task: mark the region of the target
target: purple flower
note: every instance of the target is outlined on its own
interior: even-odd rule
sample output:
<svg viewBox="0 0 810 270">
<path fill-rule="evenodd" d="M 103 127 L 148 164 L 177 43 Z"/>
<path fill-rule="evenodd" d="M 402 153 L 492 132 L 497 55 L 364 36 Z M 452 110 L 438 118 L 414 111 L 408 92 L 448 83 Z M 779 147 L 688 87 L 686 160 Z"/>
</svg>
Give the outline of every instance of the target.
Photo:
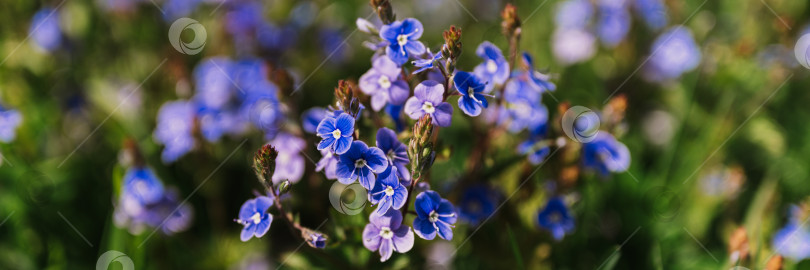
<svg viewBox="0 0 810 270">
<path fill-rule="evenodd" d="M 221 109 L 233 101 L 234 91 L 233 84 L 228 76 L 232 71 L 233 62 L 225 57 L 213 57 L 204 60 L 196 66 L 193 72 L 193 76 L 196 90 L 193 100 L 198 103 L 202 107 L 213 109 Z"/>
<path fill-rule="evenodd" d="M 266 211 L 273 205 L 272 199 L 266 196 L 259 196 L 254 199 L 247 200 L 240 208 L 239 217 L 236 221 L 244 226 L 240 236 L 241 241 L 245 242 L 254 236 L 259 239 L 268 232 L 273 219 L 273 216 Z"/>
<path fill-rule="evenodd" d="M 417 215 L 413 222 L 414 231 L 421 238 L 428 240 L 434 239 L 437 234 L 442 238 L 448 240 L 452 240 L 454 224 L 457 219 L 457 215 L 453 206 L 449 201 L 440 197 L 438 193 L 429 190 L 421 193 L 416 197 L 415 204 Z"/>
<path fill-rule="evenodd" d="M 600 0 L 598 5 L 599 5 L 600 14 L 597 23 L 597 29 L 596 31 L 603 44 L 608 47 L 614 47 L 624 40 L 630 29 L 631 21 L 630 15 L 623 0 Z"/>
<path fill-rule="evenodd" d="M 337 154 L 341 155 L 347 152 L 351 146 L 353 138 L 355 120 L 351 115 L 344 113 L 340 113 L 335 117 L 328 117 L 323 119 L 316 128 L 317 133 L 322 139 L 316 148 L 319 150 L 330 149 Z"/>
<path fill-rule="evenodd" d="M 480 81 L 478 77 L 467 72 L 459 71 L 453 77 L 455 89 L 462 95 L 458 100 L 458 107 L 466 114 L 472 117 L 480 115 L 483 109 L 488 107 L 488 103 L 486 99 L 487 95 L 483 94 L 486 87 L 486 83 Z"/>
<path fill-rule="evenodd" d="M 459 205 L 459 217 L 471 225 L 475 226 L 484 220 L 490 217 L 495 210 L 501 197 L 501 195 L 495 190 L 487 186 L 481 185 L 471 187 L 465 190 L 461 197 Z"/>
<path fill-rule="evenodd" d="M 405 113 L 412 119 L 418 119 L 426 114 L 430 115 L 436 125 L 444 127 L 449 126 L 451 123 L 453 107 L 448 103 L 443 101 L 443 97 L 445 89 L 443 85 L 431 80 L 427 80 L 416 86 L 414 91 L 415 95 L 407 100 L 404 109 Z"/>
<path fill-rule="evenodd" d="M 327 179 L 338 179 L 337 174 L 336 169 L 337 171 L 338 156 L 328 149 L 321 150 L 322 158 L 317 162 L 316 167 L 317 172 L 323 171 Z"/>
<path fill-rule="evenodd" d="M 62 31 L 59 24 L 60 20 L 60 12 L 51 8 L 43 8 L 35 13 L 29 29 L 29 35 L 36 45 L 39 48 L 46 52 L 51 52 L 62 46 L 63 40 Z"/>
<path fill-rule="evenodd" d="M 397 174 L 399 178 L 407 182 L 411 180 L 410 174 L 406 166 L 409 162 L 406 145 L 398 140 L 396 134 L 393 130 L 386 128 L 382 128 L 378 130 L 376 137 L 376 144 L 385 154 L 388 161 L 389 165 L 397 168 Z"/>
<path fill-rule="evenodd" d="M 140 204 L 150 204 L 159 201 L 163 195 L 164 189 L 162 182 L 158 178 L 151 169 L 144 167 L 134 167 L 127 170 L 123 179 L 123 192 L 134 199 Z"/>
<path fill-rule="evenodd" d="M 419 69 L 411 73 L 416 74 L 420 73 L 424 71 L 434 69 L 435 63 L 443 58 L 441 51 L 439 51 L 435 54 L 431 53 L 430 49 L 428 48 L 426 53 L 428 57 L 423 59 L 418 59 L 411 62 L 415 67 L 419 67 Z"/>
<path fill-rule="evenodd" d="M 169 163 L 173 162 L 190 151 L 195 145 L 195 141 L 192 135 L 193 124 L 195 117 L 195 110 L 194 105 L 186 101 L 175 101 L 168 102 L 161 106 L 158 113 L 157 126 L 154 132 L 154 137 L 157 142 L 163 144 L 165 147 L 162 153 L 162 161 Z"/>
<path fill-rule="evenodd" d="M 574 220 L 566 206 L 563 200 L 559 196 L 554 198 L 550 199 L 545 207 L 538 215 L 538 223 L 540 227 L 551 231 L 553 238 L 558 241 L 562 239 L 564 235 L 571 232 L 575 227 Z"/>
<path fill-rule="evenodd" d="M 330 115 L 329 111 L 323 108 L 319 107 L 313 107 L 303 112 L 302 117 L 302 126 L 303 130 L 309 133 L 316 133 L 316 129 L 320 122 L 322 120 Z"/>
<path fill-rule="evenodd" d="M 505 83 L 509 77 L 510 73 L 509 65 L 502 53 L 500 49 L 488 41 L 485 41 L 480 44 L 476 50 L 477 55 L 485 61 L 474 68 L 474 74 L 479 78 L 481 78 L 486 85 L 486 92 L 490 92 L 496 84 L 499 85 Z"/>
<path fill-rule="evenodd" d="M 366 248 L 372 251 L 379 251 L 382 262 L 387 261 L 392 255 L 394 251 L 401 253 L 407 252 L 413 247 L 414 241 L 414 235 L 411 228 L 402 224 L 403 219 L 402 215 L 398 210 L 390 209 L 384 214 L 378 214 L 375 210 L 370 217 L 370 223 L 365 226 L 363 233 L 363 243 Z"/>
<path fill-rule="evenodd" d="M 361 76 L 359 84 L 361 90 L 365 93 L 371 96 L 371 101 L 372 109 L 378 111 L 384 107 L 387 102 L 396 105 L 402 105 L 407 99 L 410 93 L 409 85 L 406 81 L 402 80 L 400 75 L 401 69 L 387 57 L 380 56 L 373 59 L 372 69 Z"/>
<path fill-rule="evenodd" d="M 399 209 L 404 205 L 408 195 L 408 190 L 400 182 L 397 176 L 397 168 L 393 166 L 389 166 L 386 170 L 378 175 L 378 178 L 373 188 L 369 194 L 369 201 L 374 205 L 378 205 L 378 206 L 375 212 L 382 215 L 390 209 Z"/>
<path fill-rule="evenodd" d="M 389 43 L 386 49 L 386 54 L 392 61 L 398 65 L 404 65 L 408 60 L 410 55 L 419 55 L 425 53 L 425 46 L 418 40 L 421 36 L 423 31 L 422 24 L 417 20 L 412 18 L 408 18 L 402 21 L 397 21 L 390 24 L 382 26 L 380 33 L 380 37 Z"/>
<path fill-rule="evenodd" d="M 22 121 L 22 116 L 19 111 L 11 109 L 5 110 L 0 105 L 0 142 L 9 143 L 13 141 L 16 137 L 16 132 L 17 128 L 21 125 Z"/>
<path fill-rule="evenodd" d="M 662 0 L 635 0 L 635 10 L 640 14 L 642 18 L 649 28 L 656 30 L 663 28 L 667 23 L 668 19 L 667 12 L 667 8 L 664 4 Z"/>
<path fill-rule="evenodd" d="M 305 166 L 305 161 L 300 152 L 306 147 L 306 142 L 302 139 L 291 134 L 282 132 L 276 135 L 276 136 L 269 144 L 274 145 L 278 153 L 276 160 L 276 168 L 272 178 L 274 184 L 278 184 L 284 180 L 288 180 L 292 183 L 298 182 L 304 174 Z"/>
<path fill-rule="evenodd" d="M 575 28 L 571 29 L 557 28 L 552 36 L 553 42 L 552 47 L 555 58 L 564 65 L 569 65 L 586 61 L 592 58 L 596 52 L 596 47 L 595 45 L 596 39 L 593 34 L 583 29 Z"/>
<path fill-rule="evenodd" d="M 626 171 L 630 164 L 630 154 L 628 149 L 625 145 L 618 141 L 610 133 L 599 131 L 592 141 L 583 144 L 582 153 L 583 166 L 588 169 L 596 170 L 600 175 L 605 176 L 612 172 L 615 173 Z"/>
<path fill-rule="evenodd" d="M 701 52 L 693 37 L 691 32 L 685 27 L 678 26 L 671 29 L 660 35 L 653 44 L 651 54 L 644 74 L 647 79 L 653 81 L 664 81 L 678 78 L 684 73 L 692 70 L 696 68 L 700 62 L 701 58 Z"/>
<path fill-rule="evenodd" d="M 370 190 L 374 187 L 376 178 L 375 173 L 381 173 L 389 166 L 383 151 L 376 147 L 368 147 L 363 141 L 353 141 L 349 150 L 339 156 L 339 160 L 337 166 L 337 171 L 338 181 L 347 185 L 353 183 L 357 178 L 364 188 Z"/>
</svg>

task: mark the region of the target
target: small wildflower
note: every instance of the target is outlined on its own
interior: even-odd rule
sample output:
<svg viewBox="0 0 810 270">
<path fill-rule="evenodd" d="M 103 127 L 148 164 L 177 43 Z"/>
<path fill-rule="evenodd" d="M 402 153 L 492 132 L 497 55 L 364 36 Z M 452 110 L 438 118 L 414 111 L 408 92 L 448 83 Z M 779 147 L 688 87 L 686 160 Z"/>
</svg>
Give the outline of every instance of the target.
<svg viewBox="0 0 810 270">
<path fill-rule="evenodd" d="M 480 115 L 483 109 L 488 107 L 488 102 L 486 99 L 487 95 L 483 93 L 486 87 L 486 83 L 480 81 L 480 79 L 474 75 L 463 71 L 458 71 L 453 77 L 455 88 L 461 96 L 458 100 L 458 107 L 466 114 L 473 117 Z"/>
<path fill-rule="evenodd" d="M 321 249 L 325 248 L 328 240 L 328 237 L 322 233 L 317 231 L 306 228 L 301 229 L 301 235 L 302 237 L 310 247 Z"/>
<path fill-rule="evenodd" d="M 316 129 L 317 133 L 322 139 L 317 148 L 318 150 L 329 149 L 339 155 L 346 153 L 349 149 L 352 143 L 354 130 L 355 119 L 350 115 L 345 113 L 341 113 L 335 117 L 327 117 L 322 120 Z"/>
<path fill-rule="evenodd" d="M 268 232 L 273 219 L 273 216 L 266 211 L 273 205 L 273 201 L 269 197 L 263 196 L 259 196 L 255 198 L 247 200 L 240 208 L 239 217 L 236 221 L 244 226 L 240 236 L 241 241 L 245 242 L 253 237 L 260 238 Z"/>
<path fill-rule="evenodd" d="M 339 156 L 339 160 L 337 166 L 337 171 L 338 181 L 347 185 L 353 183 L 356 179 L 365 189 L 370 190 L 374 187 L 376 180 L 374 173 L 382 173 L 388 166 L 387 160 L 383 151 L 376 147 L 368 147 L 363 141 L 354 141 L 349 150 Z"/>
<path fill-rule="evenodd" d="M 408 157 L 407 149 L 406 145 L 398 140 L 396 134 L 393 130 L 386 128 L 382 128 L 378 130 L 376 137 L 376 144 L 385 154 L 389 164 L 389 166 L 396 167 L 397 174 L 401 180 L 409 182 L 411 178 L 406 166 L 410 161 Z"/>
<path fill-rule="evenodd" d="M 634 7 L 638 14 L 640 14 L 643 20 L 651 30 L 658 30 L 662 28 L 667 25 L 668 18 L 667 13 L 667 8 L 663 0 L 635 0 Z"/>
<path fill-rule="evenodd" d="M 424 71 L 433 69 L 435 66 L 435 64 L 443 58 L 442 52 L 440 50 L 435 54 L 432 53 L 428 47 L 427 52 L 427 57 L 423 59 L 418 59 L 411 62 L 414 66 L 420 68 L 415 71 L 411 74 L 416 74 L 421 73 Z"/>
<path fill-rule="evenodd" d="M 490 216 L 495 210 L 501 197 L 501 195 L 496 190 L 484 185 L 469 187 L 462 194 L 458 210 L 460 218 L 474 227 Z"/>
<path fill-rule="evenodd" d="M 606 176 L 610 173 L 617 173 L 626 171 L 630 164 L 630 153 L 628 149 L 625 145 L 618 141 L 610 134 L 606 132 L 598 132 L 595 136 L 594 140 L 584 144 L 582 150 L 583 166 L 588 169 L 596 170 L 601 176 Z"/>
<path fill-rule="evenodd" d="M 457 214 L 452 204 L 447 200 L 442 198 L 434 191 L 425 191 L 416 196 L 415 204 L 417 215 L 413 222 L 414 231 L 420 237 L 427 240 L 432 240 L 438 234 L 443 239 L 448 240 L 452 240 L 453 234 L 452 230 L 457 219 Z"/>
<path fill-rule="evenodd" d="M 538 220 L 539 226 L 550 231 L 551 231 L 553 238 L 558 241 L 562 239 L 564 235 L 571 232 L 574 228 L 574 220 L 566 206 L 563 200 L 559 196 L 554 198 L 550 199 L 545 207 L 537 216 Z"/>
<path fill-rule="evenodd" d="M 658 82 L 676 79 L 683 74 L 696 68 L 699 64 L 701 60 L 701 52 L 692 35 L 691 31 L 684 27 L 680 26 L 670 29 L 659 36 L 653 43 L 649 60 L 644 74 L 646 79 Z"/>
<path fill-rule="evenodd" d="M 431 80 L 427 80 L 416 86 L 414 91 L 415 95 L 407 100 L 404 109 L 405 113 L 412 119 L 418 119 L 424 115 L 430 115 L 432 119 L 434 119 L 436 125 L 444 127 L 449 126 L 451 122 L 453 107 L 448 103 L 443 101 L 443 97 L 445 89 L 443 85 Z"/>
<path fill-rule="evenodd" d="M 380 33 L 381 38 L 389 42 L 386 48 L 386 54 L 392 61 L 398 65 L 402 65 L 406 63 L 411 55 L 422 55 L 425 51 L 425 46 L 418 40 L 421 36 L 423 32 L 423 28 L 421 22 L 413 18 L 409 18 L 402 21 L 397 21 L 390 24 L 382 26 Z"/>
<path fill-rule="evenodd" d="M 278 152 L 278 156 L 276 160 L 277 167 L 272 177 L 273 184 L 279 184 L 281 181 L 288 180 L 293 183 L 297 183 L 303 175 L 305 170 L 306 162 L 304 158 L 301 154 L 301 151 L 306 147 L 306 143 L 303 139 L 289 133 L 281 132 L 269 143 L 275 145 Z"/>
<path fill-rule="evenodd" d="M 408 191 L 406 187 L 402 185 L 397 176 L 397 167 L 389 166 L 385 171 L 379 174 L 377 180 L 369 194 L 369 201 L 374 205 L 379 205 L 375 211 L 377 214 L 383 214 L 390 209 L 399 209 L 403 207 L 408 196 Z"/>
<path fill-rule="evenodd" d="M 126 193 L 136 200 L 141 204 L 150 204 L 159 201 L 163 195 L 164 189 L 162 182 L 158 178 L 151 169 L 144 167 L 135 167 L 127 170 L 126 174 L 124 176 L 124 189 L 123 193 Z"/>
<path fill-rule="evenodd" d="M 401 105 L 405 103 L 410 93 L 409 85 L 401 76 L 401 69 L 387 57 L 380 56 L 373 59 L 372 69 L 361 76 L 359 84 L 361 90 L 365 93 L 371 96 L 371 101 L 372 109 L 379 111 L 388 103 L 396 105 Z"/>
<path fill-rule="evenodd" d="M 154 132 L 154 137 L 157 142 L 163 144 L 165 147 L 162 153 L 162 160 L 167 163 L 173 162 L 193 149 L 196 143 L 192 133 L 194 126 L 195 118 L 194 105 L 186 101 L 176 101 L 163 104 L 158 112 L 157 122 L 157 126 Z"/>
<path fill-rule="evenodd" d="M 323 171 L 327 179 L 337 179 L 337 171 L 338 155 L 334 154 L 328 149 L 321 150 L 322 158 L 317 162 L 316 167 L 317 172 Z"/>
<path fill-rule="evenodd" d="M 303 112 L 302 117 L 302 126 L 303 130 L 309 133 L 316 133 L 317 127 L 322 120 L 331 114 L 325 109 L 320 107 L 313 107 Z"/>
<path fill-rule="evenodd" d="M 59 24 L 60 20 L 60 11 L 50 8 L 44 8 L 38 11 L 37 11 L 32 19 L 29 31 L 29 35 L 39 49 L 46 52 L 51 52 L 57 49 L 63 45 L 63 34 Z"/>
<path fill-rule="evenodd" d="M 382 262 L 387 261 L 392 256 L 393 252 L 404 253 L 412 249 L 414 242 L 414 234 L 410 227 L 402 224 L 403 220 L 402 214 L 398 210 L 390 209 L 384 214 L 380 214 L 375 211 L 371 215 L 369 224 L 366 225 L 363 232 L 363 243 L 366 248 L 372 251 L 379 251 Z"/>
<path fill-rule="evenodd" d="M 490 42 L 489 41 L 485 41 L 480 44 L 476 50 L 477 55 L 485 61 L 474 68 L 474 73 L 476 77 L 481 78 L 486 85 L 486 92 L 490 92 L 494 87 L 496 85 L 504 84 L 509 77 L 510 73 L 509 63 L 507 62 L 500 49 Z"/>
<path fill-rule="evenodd" d="M 600 11 L 598 19 L 597 18 L 596 32 L 603 44 L 608 47 L 614 47 L 620 43 L 627 35 L 630 29 L 631 23 L 631 19 L 630 14 L 626 7 L 625 0 L 599 0 L 598 6 Z"/>
</svg>

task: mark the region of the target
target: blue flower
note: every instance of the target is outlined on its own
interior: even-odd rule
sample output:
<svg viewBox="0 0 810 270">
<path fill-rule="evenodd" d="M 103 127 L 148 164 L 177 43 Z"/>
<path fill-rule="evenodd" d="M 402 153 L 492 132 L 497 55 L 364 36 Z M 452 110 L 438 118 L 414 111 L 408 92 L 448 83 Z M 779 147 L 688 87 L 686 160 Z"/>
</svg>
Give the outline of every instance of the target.
<svg viewBox="0 0 810 270">
<path fill-rule="evenodd" d="M 366 225 L 363 231 L 363 243 L 366 248 L 372 251 L 379 251 L 382 262 L 387 261 L 392 255 L 394 251 L 401 253 L 405 253 L 412 249 L 414 242 L 414 234 L 409 226 L 403 226 L 403 217 L 399 210 L 390 209 L 384 214 L 380 214 L 375 211 L 369 216 L 369 224 Z"/>
<path fill-rule="evenodd" d="M 393 130 L 386 128 L 382 128 L 378 130 L 376 137 L 376 144 L 385 154 L 388 161 L 389 165 L 397 168 L 397 174 L 403 181 L 410 182 L 411 178 L 406 166 L 409 162 L 406 145 L 398 140 L 396 134 Z"/>
<path fill-rule="evenodd" d="M 427 240 L 433 240 L 438 233 L 439 237 L 448 240 L 452 240 L 454 224 L 457 219 L 457 214 L 452 204 L 447 200 L 440 197 L 438 193 L 429 190 L 421 193 L 416 197 L 415 204 L 417 215 L 413 222 L 414 231 L 420 237 Z"/>
<path fill-rule="evenodd" d="M 570 214 L 563 200 L 559 196 L 554 198 L 550 199 L 545 207 L 537 216 L 539 226 L 550 231 L 554 239 L 558 241 L 562 239 L 564 235 L 571 232 L 575 227 L 574 219 Z"/>
<path fill-rule="evenodd" d="M 317 162 L 316 167 L 317 172 L 323 171 L 327 179 L 337 179 L 337 171 L 338 155 L 334 154 L 328 149 L 321 150 L 322 158 Z"/>
<path fill-rule="evenodd" d="M 373 59 L 372 68 L 360 77 L 359 84 L 361 91 L 371 96 L 371 103 L 372 107 L 375 111 L 379 111 L 388 103 L 399 105 L 404 104 L 410 93 L 410 89 L 407 81 L 403 80 L 401 74 L 401 69 L 387 57 L 379 56 Z"/>
<path fill-rule="evenodd" d="M 555 23 L 558 28 L 566 30 L 579 29 L 585 29 L 588 25 L 592 17 L 594 12 L 592 4 L 587 0 L 569 0 L 560 3 L 557 8 L 555 19 Z"/>
<path fill-rule="evenodd" d="M 162 182 L 158 178 L 151 169 L 144 167 L 135 167 L 133 168 L 129 168 L 126 172 L 123 179 L 123 184 L 124 190 L 122 191 L 131 197 L 141 204 L 150 204 L 159 201 L 163 195 L 164 189 Z"/>
<path fill-rule="evenodd" d="M 326 247 L 327 238 L 323 233 L 307 229 L 303 229 L 305 230 L 302 230 L 302 235 L 304 238 L 306 242 L 310 247 L 322 249 Z"/>
<path fill-rule="evenodd" d="M 427 70 L 433 69 L 436 62 L 443 58 L 442 52 L 440 50 L 435 54 L 431 53 L 430 49 L 428 47 L 427 52 L 427 58 L 423 59 L 418 59 L 412 62 L 415 67 L 419 67 L 419 69 L 411 73 L 413 74 L 417 74 Z"/>
<path fill-rule="evenodd" d="M 387 209 L 399 209 L 404 205 L 408 195 L 408 191 L 406 187 L 402 185 L 397 176 L 397 168 L 393 166 L 389 166 L 385 171 L 379 174 L 377 180 L 369 194 L 369 201 L 374 205 L 378 205 L 376 212 L 379 214 L 383 214 L 389 210 Z"/>
<path fill-rule="evenodd" d="M 404 108 L 405 113 L 412 119 L 418 119 L 426 114 L 430 115 L 436 125 L 443 127 L 447 127 L 451 124 L 453 107 L 448 103 L 443 101 L 444 89 L 443 85 L 431 80 L 427 80 L 416 86 L 414 92 L 414 96 L 408 99 Z"/>
<path fill-rule="evenodd" d="M 317 146 L 317 150 L 330 149 L 337 154 L 341 155 L 347 152 L 351 146 L 353 138 L 355 119 L 350 115 L 345 113 L 341 113 L 335 117 L 328 117 L 323 119 L 319 124 L 316 130 L 318 135 L 322 138 L 321 142 Z"/>
<path fill-rule="evenodd" d="M 223 57 L 213 57 L 204 60 L 194 68 L 193 75 L 195 87 L 195 93 L 193 100 L 198 103 L 203 107 L 211 109 L 221 109 L 233 101 L 234 92 L 234 88 L 229 76 L 232 71 L 234 65 L 232 61 Z"/>
<path fill-rule="evenodd" d="M 197 7 L 202 0 L 169 0 L 163 3 L 164 19 L 167 21 L 172 21 L 182 17 L 186 17 L 190 15 Z"/>
<path fill-rule="evenodd" d="M 425 53 L 425 47 L 418 39 L 422 36 L 423 28 L 421 22 L 413 18 L 409 18 L 402 21 L 397 21 L 390 24 L 382 26 L 380 33 L 380 37 L 389 43 L 386 49 L 386 53 L 389 58 L 398 65 L 404 65 L 408 60 L 410 55 L 419 55 Z"/>
<path fill-rule="evenodd" d="M 541 93 L 547 91 L 553 91 L 557 88 L 554 84 L 549 81 L 550 77 L 549 75 L 543 74 L 535 70 L 533 60 L 530 54 L 524 52 L 521 58 L 521 62 L 526 69 L 526 73 L 523 72 L 524 76 L 528 76 L 530 82 L 532 83 L 533 89 Z"/>
<path fill-rule="evenodd" d="M 468 188 L 463 193 L 459 205 L 459 217 L 464 221 L 471 225 L 475 226 L 484 220 L 490 217 L 495 210 L 501 197 L 501 195 L 495 190 L 487 186 L 481 185 Z"/>
<path fill-rule="evenodd" d="M 663 33 L 654 41 L 650 57 L 644 74 L 646 79 L 653 81 L 664 81 L 678 78 L 684 73 L 692 70 L 696 68 L 700 62 L 701 58 L 701 52 L 690 31 L 686 27 L 677 26 Z"/>
<path fill-rule="evenodd" d="M 374 187 L 376 178 L 375 173 L 382 173 L 388 166 L 387 160 L 383 151 L 376 147 L 368 147 L 363 141 L 354 141 L 351 145 L 350 149 L 343 154 L 340 154 L 337 166 L 337 171 L 338 181 L 347 185 L 353 183 L 357 178 L 364 188 L 370 190 Z"/>
<path fill-rule="evenodd" d="M 163 144 L 165 147 L 162 153 L 162 161 L 169 163 L 173 162 L 190 151 L 195 146 L 195 142 L 192 131 L 195 120 L 195 110 L 194 105 L 186 101 L 174 101 L 163 104 L 159 110 L 157 120 L 157 126 L 154 132 L 154 137 L 157 142 Z"/>
<path fill-rule="evenodd" d="M 530 130 L 534 131 L 546 124 L 548 120 L 548 110 L 541 102 L 541 97 L 538 93 L 531 89 L 530 83 L 525 80 L 510 80 L 505 89 L 504 98 L 506 101 L 505 107 L 501 108 L 498 121 L 509 125 L 507 127 L 510 132 L 516 133 L 528 128 Z"/>
<path fill-rule="evenodd" d="M 259 196 L 254 199 L 247 200 L 240 208 L 239 217 L 236 221 L 244 226 L 240 236 L 241 241 L 245 242 L 254 236 L 259 239 L 268 232 L 274 216 L 267 212 L 268 208 L 273 205 L 272 199 L 266 196 Z"/>
<path fill-rule="evenodd" d="M 306 147 L 306 142 L 301 138 L 285 132 L 281 132 L 271 141 L 268 143 L 274 146 L 278 152 L 278 156 L 276 158 L 276 167 L 272 178 L 273 184 L 278 184 L 285 180 L 289 180 L 292 183 L 297 183 L 304 174 L 306 162 L 300 152 Z"/>
<path fill-rule="evenodd" d="M 59 24 L 60 20 L 60 12 L 51 8 L 43 8 L 35 13 L 29 29 L 29 35 L 37 47 L 47 52 L 51 52 L 62 46 L 63 42 L 62 32 Z"/>
<path fill-rule="evenodd" d="M 0 106 L 0 142 L 9 143 L 16 139 L 16 132 L 17 128 L 21 125 L 22 121 L 22 116 L 20 112 L 12 109 L 4 110 L 2 106 Z"/>
<path fill-rule="evenodd" d="M 610 47 L 614 47 L 624 40 L 630 29 L 631 21 L 630 15 L 624 3 L 624 0 L 600 0 L 599 3 L 600 14 L 597 23 L 597 34 L 605 46 Z"/>
<path fill-rule="evenodd" d="M 667 12 L 667 8 L 664 4 L 662 0 L 636 0 L 634 6 L 636 10 L 641 16 L 645 23 L 653 30 L 657 30 L 663 28 L 667 23 L 668 19 Z"/>
<path fill-rule="evenodd" d="M 480 115 L 483 109 L 488 107 L 488 103 L 486 99 L 486 95 L 483 93 L 486 87 L 486 83 L 480 81 L 478 77 L 467 72 L 459 71 L 453 76 L 454 86 L 461 96 L 458 101 L 459 108 L 466 114 L 470 116 L 476 116 Z"/>
<path fill-rule="evenodd" d="M 582 145 L 582 154 L 583 166 L 588 169 L 596 170 L 600 175 L 605 176 L 612 172 L 615 173 L 626 171 L 630 164 L 630 154 L 628 149 L 625 145 L 618 141 L 610 133 L 599 131 L 593 140 Z"/>
<path fill-rule="evenodd" d="M 389 104 L 386 108 L 386 112 L 392 119 L 395 125 L 395 129 L 396 129 L 398 133 L 403 131 L 405 127 L 405 123 L 402 119 L 401 115 L 403 108 L 403 106 L 399 105 L 395 105 Z"/>
<path fill-rule="evenodd" d="M 776 250 L 773 252 L 783 255 L 796 261 L 800 261 L 807 258 L 810 258 L 810 230 L 805 226 L 791 222 L 774 234 L 772 245 Z"/>
<path fill-rule="evenodd" d="M 330 115 L 329 111 L 323 108 L 319 107 L 313 107 L 303 112 L 301 119 L 302 123 L 302 129 L 309 133 L 316 133 L 317 127 L 322 120 Z"/>
<path fill-rule="evenodd" d="M 510 73 L 509 65 L 502 53 L 500 49 L 488 41 L 485 41 L 480 44 L 476 50 L 477 55 L 485 61 L 474 68 L 474 73 L 477 77 L 482 79 L 486 85 L 486 92 L 490 92 L 496 84 L 499 85 L 505 83 L 509 77 Z"/>
</svg>

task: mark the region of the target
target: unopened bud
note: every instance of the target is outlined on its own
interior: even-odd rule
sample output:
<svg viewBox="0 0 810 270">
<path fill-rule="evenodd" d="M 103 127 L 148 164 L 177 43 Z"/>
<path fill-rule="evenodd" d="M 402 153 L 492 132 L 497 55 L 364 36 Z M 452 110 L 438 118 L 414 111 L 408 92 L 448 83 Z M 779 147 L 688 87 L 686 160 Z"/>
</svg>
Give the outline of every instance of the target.
<svg viewBox="0 0 810 270">
<path fill-rule="evenodd" d="M 256 174 L 260 181 L 264 186 L 268 188 L 272 188 L 272 177 L 274 173 L 276 165 L 276 159 L 278 155 L 278 151 L 270 144 L 266 144 L 255 153 L 254 158 L 254 169 Z"/>
<path fill-rule="evenodd" d="M 301 228 L 301 235 L 308 245 L 312 247 L 321 249 L 325 248 L 328 238 L 326 235 L 320 232 L 306 228 Z"/>
<path fill-rule="evenodd" d="M 508 3 L 505 7 L 501 14 L 502 18 L 502 30 L 505 36 L 510 39 L 519 36 L 520 34 L 521 21 L 520 20 L 517 13 L 517 9 L 512 3 Z"/>
<path fill-rule="evenodd" d="M 445 42 L 441 49 L 443 57 L 445 57 L 449 60 L 447 65 L 450 67 L 454 67 L 455 62 L 462 53 L 461 32 L 461 28 L 457 27 L 453 25 L 450 29 L 443 32 L 443 37 Z M 447 70 L 452 73 L 453 70 Z"/>
<path fill-rule="evenodd" d="M 340 80 L 338 87 L 335 88 L 335 96 L 337 100 L 337 103 L 341 110 L 353 116 L 357 116 L 361 109 L 361 104 L 350 82 L 344 80 Z"/>
<path fill-rule="evenodd" d="M 370 4 L 382 22 L 387 25 L 395 21 L 396 17 L 393 11 L 389 0 L 370 0 Z"/>
<path fill-rule="evenodd" d="M 278 186 L 277 191 L 279 196 L 288 192 L 291 186 L 291 182 L 288 180 L 283 180 Z"/>
<path fill-rule="evenodd" d="M 412 162 L 411 166 L 415 177 L 417 177 L 424 171 L 431 167 L 435 159 L 436 154 L 433 148 L 432 138 L 434 129 L 431 117 L 428 115 L 423 115 L 416 123 L 413 128 L 413 137 L 410 141 L 408 147 L 408 152 Z"/>
</svg>

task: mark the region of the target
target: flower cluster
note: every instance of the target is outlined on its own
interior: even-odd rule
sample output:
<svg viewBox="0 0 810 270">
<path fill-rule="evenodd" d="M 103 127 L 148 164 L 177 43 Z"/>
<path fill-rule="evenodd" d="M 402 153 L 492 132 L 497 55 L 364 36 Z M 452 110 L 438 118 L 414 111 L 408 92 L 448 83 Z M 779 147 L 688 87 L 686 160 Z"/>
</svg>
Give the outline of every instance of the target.
<svg viewBox="0 0 810 270">
<path fill-rule="evenodd" d="M 114 212 L 114 220 L 117 227 L 127 227 L 132 234 L 139 234 L 149 227 L 156 228 L 167 234 L 171 234 L 184 231 L 190 227 L 193 217 L 193 212 L 191 206 L 180 201 L 177 191 L 171 188 L 166 188 L 160 180 L 150 168 L 140 165 L 135 165 L 127 170 L 124 176 L 118 203 Z"/>
</svg>

